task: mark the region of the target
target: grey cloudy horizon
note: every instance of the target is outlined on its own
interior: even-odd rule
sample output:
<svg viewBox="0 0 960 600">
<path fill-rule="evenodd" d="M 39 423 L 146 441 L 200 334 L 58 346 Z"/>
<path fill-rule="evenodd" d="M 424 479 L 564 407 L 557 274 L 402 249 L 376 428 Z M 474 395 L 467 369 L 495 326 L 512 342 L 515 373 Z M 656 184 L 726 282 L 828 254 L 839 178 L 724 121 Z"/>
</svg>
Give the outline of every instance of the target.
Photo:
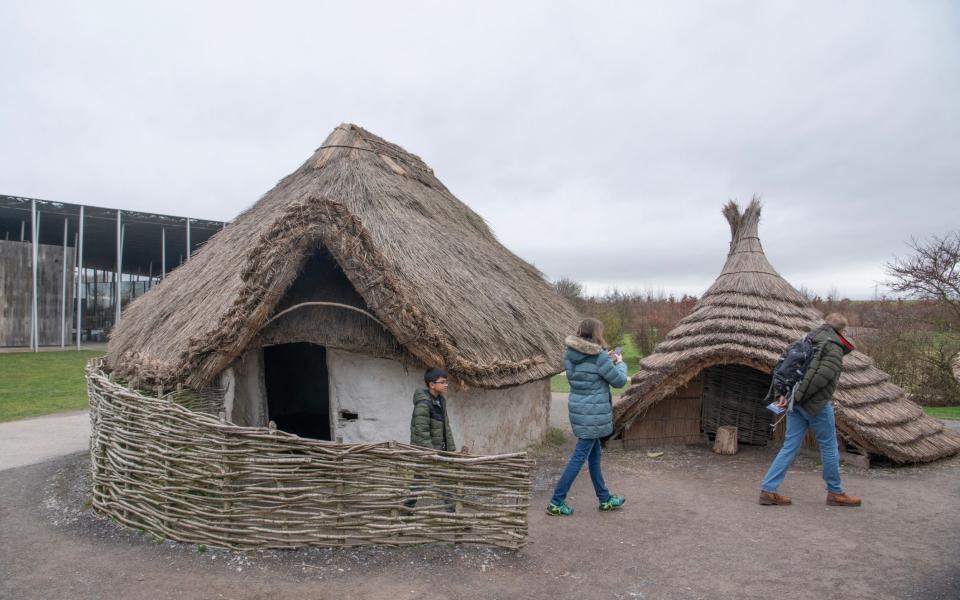
<svg viewBox="0 0 960 600">
<path fill-rule="evenodd" d="M 0 193 L 228 221 L 301 164 L 339 122 L 354 122 L 422 157 L 455 195 L 486 219 L 502 243 L 553 278 L 570 277 L 596 293 L 609 289 L 701 294 L 722 268 L 730 235 L 719 209 L 725 201 L 760 195 L 765 205 L 760 232 L 770 262 L 795 286 L 858 299 L 884 293 L 882 263 L 909 252 L 904 242 L 960 229 L 960 5 L 949 2 L 830 2 L 606 3 L 357 3 L 133 2 L 12 2 L 0 6 Z"/>
</svg>

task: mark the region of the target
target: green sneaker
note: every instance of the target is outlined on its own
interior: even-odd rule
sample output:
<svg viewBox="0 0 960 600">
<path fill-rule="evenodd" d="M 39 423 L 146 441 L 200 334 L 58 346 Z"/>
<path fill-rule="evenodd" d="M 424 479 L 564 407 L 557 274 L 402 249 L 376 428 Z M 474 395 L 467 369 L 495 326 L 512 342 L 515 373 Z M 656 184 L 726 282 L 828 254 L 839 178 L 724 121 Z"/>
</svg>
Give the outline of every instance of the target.
<svg viewBox="0 0 960 600">
<path fill-rule="evenodd" d="M 625 497 L 621 496 L 616 496 L 612 495 L 605 501 L 599 504 L 599 511 L 610 511 L 621 508 L 625 502 Z"/>
<path fill-rule="evenodd" d="M 546 511 L 548 515 L 557 516 L 571 516 L 575 510 L 564 503 L 557 505 L 552 503 L 547 506 Z"/>
</svg>

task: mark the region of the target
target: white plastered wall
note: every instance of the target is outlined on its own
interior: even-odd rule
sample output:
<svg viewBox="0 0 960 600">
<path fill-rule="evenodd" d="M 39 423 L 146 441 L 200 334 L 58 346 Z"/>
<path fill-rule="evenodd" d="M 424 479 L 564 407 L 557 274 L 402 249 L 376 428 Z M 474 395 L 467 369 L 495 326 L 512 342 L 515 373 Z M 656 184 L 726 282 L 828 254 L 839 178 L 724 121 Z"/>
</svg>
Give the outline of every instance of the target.
<svg viewBox="0 0 960 600">
<path fill-rule="evenodd" d="M 258 348 L 247 351 L 232 363 L 224 372 L 221 378 L 221 385 L 226 388 L 224 403 L 227 420 L 238 425 L 247 426 L 266 426 L 268 421 L 263 356 L 262 349 Z"/>
<path fill-rule="evenodd" d="M 341 437 L 346 443 L 355 443 L 394 440 L 408 442 L 414 390 L 424 387 L 421 368 L 407 368 L 400 362 L 328 348 L 327 357 L 330 387 L 331 420 L 334 438 Z M 453 385 L 448 393 L 448 412 L 453 433 L 458 449 L 466 445 L 472 453 L 484 454 L 520 451 L 542 439 L 547 430 L 550 396 L 548 379 L 519 386 L 497 390 L 472 389 L 459 391 Z M 357 415 L 356 420 L 346 420 L 341 417 L 344 410 Z"/>
</svg>

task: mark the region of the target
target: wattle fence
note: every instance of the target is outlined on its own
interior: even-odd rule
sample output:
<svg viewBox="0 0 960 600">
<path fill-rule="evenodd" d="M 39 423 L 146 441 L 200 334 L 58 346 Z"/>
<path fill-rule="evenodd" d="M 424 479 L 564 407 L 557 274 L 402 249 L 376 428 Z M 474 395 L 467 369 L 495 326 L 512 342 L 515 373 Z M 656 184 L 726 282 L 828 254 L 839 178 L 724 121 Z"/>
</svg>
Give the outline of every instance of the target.
<svg viewBox="0 0 960 600">
<path fill-rule="evenodd" d="M 239 427 L 222 419 L 222 397 L 215 389 L 200 393 L 186 389 L 154 397 L 126 387 L 104 373 L 101 359 L 93 359 L 86 368 L 91 420 L 91 456 L 94 508 L 128 526 L 177 541 L 242 549 L 314 546 L 337 547 L 370 544 L 476 543 L 516 549 L 527 542 L 527 513 L 530 501 L 532 460 L 524 453 L 478 456 L 434 451 L 396 442 L 345 444 L 301 438 L 272 428 Z"/>
</svg>

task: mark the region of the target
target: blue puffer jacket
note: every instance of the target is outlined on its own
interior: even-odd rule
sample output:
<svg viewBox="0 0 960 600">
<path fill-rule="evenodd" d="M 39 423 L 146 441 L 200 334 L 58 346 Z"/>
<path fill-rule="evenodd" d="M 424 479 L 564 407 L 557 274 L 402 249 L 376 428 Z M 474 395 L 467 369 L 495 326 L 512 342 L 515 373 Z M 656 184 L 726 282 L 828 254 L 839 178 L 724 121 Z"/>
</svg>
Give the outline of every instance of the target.
<svg viewBox="0 0 960 600">
<path fill-rule="evenodd" d="M 627 368 L 624 362 L 615 365 L 601 346 L 577 336 L 568 336 L 565 341 L 567 347 L 564 358 L 567 377 L 571 388 L 568 404 L 570 420 L 574 435 L 581 439 L 597 439 L 610 435 L 613 430 L 612 402 L 609 386 L 619 388 L 627 383 Z"/>
</svg>

